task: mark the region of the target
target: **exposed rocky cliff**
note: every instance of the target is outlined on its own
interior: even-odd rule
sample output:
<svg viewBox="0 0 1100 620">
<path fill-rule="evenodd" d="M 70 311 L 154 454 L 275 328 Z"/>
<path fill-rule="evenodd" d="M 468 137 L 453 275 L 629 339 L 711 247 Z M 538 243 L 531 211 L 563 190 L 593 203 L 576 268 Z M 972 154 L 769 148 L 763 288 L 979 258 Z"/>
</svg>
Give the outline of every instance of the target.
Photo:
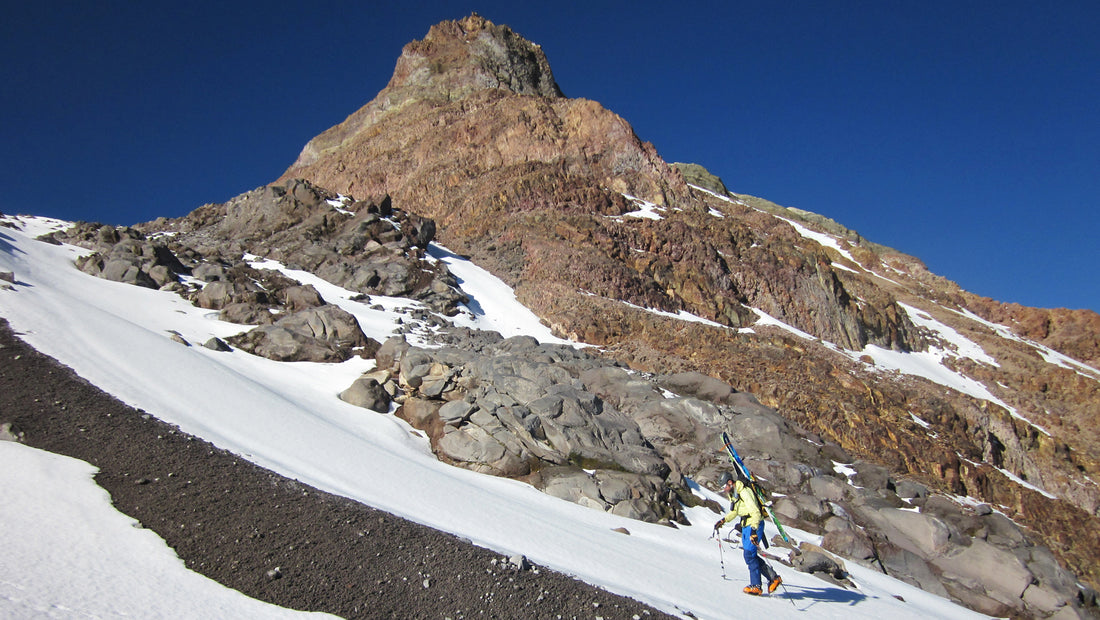
<svg viewBox="0 0 1100 620">
<path fill-rule="evenodd" d="M 1089 608 L 1090 595 L 1073 598 L 1070 576 L 1045 561 L 1046 547 L 1085 583 L 1100 584 L 1100 487 L 1100 440 L 1093 431 L 1100 420 L 1100 317 L 1093 312 L 1029 309 L 980 298 L 929 272 L 919 260 L 868 241 L 826 217 L 729 192 L 722 180 L 698 166 L 671 166 L 622 119 L 593 101 L 564 98 L 540 49 L 507 28 L 475 16 L 434 26 L 425 38 L 405 46 L 390 83 L 364 107 L 313 140 L 278 181 L 220 205 L 207 205 L 184 218 L 141 225 L 144 234 L 174 232 L 165 252 L 137 237 L 92 229 L 81 233 L 102 251 L 81 266 L 88 272 L 149 286 L 171 285 L 177 275 L 210 263 L 232 271 L 246 252 L 302 268 L 355 291 L 421 299 L 443 318 L 465 299 L 444 267 L 424 259 L 423 247 L 435 237 L 513 285 L 518 298 L 561 335 L 601 347 L 608 364 L 558 358 L 535 379 L 517 371 L 501 373 L 473 353 L 499 344 L 466 342 L 465 353 L 444 357 L 383 346 L 376 355 L 388 376 L 363 378 L 363 402 L 400 397 L 403 417 L 428 432 L 439 457 L 480 471 L 522 477 L 571 499 L 656 520 L 676 521 L 675 500 L 684 476 L 712 482 L 721 464 L 712 436 L 724 427 L 743 439 L 748 456 L 789 499 L 775 509 L 811 531 L 827 534 L 827 546 L 992 614 L 1046 615 Z M 200 297 L 197 284 L 183 291 L 198 302 L 289 313 L 288 297 L 262 298 L 243 281 Z M 667 403 L 620 375 L 628 370 L 658 377 L 710 377 L 720 388 L 666 388 L 693 402 Z M 938 360 L 949 382 L 893 371 L 868 352 Z M 831 461 L 856 461 L 873 496 L 836 487 Z M 977 561 L 1011 568 L 999 584 L 967 568 Z M 580 482 L 583 460 L 616 463 L 586 486 Z M 647 476 L 640 497 L 618 496 L 624 475 Z M 976 513 L 944 498 L 967 495 L 993 506 Z M 347 342 L 341 354 L 375 355 L 378 344 Z M 564 429 L 600 428 L 600 441 L 578 439 Z M 504 433 L 511 437 L 501 450 L 479 439 Z M 566 410 L 576 418 L 549 441 Z M 606 428 L 588 419 L 607 411 Z M 898 488 L 926 489 L 904 499 Z M 567 491 L 557 481 L 574 477 Z"/>
</svg>

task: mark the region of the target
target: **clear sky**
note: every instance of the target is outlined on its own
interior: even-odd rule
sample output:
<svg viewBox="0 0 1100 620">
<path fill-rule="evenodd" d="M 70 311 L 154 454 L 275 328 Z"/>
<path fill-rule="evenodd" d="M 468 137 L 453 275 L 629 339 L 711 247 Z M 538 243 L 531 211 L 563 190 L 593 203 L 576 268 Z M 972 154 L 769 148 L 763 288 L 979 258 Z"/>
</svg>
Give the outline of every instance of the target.
<svg viewBox="0 0 1100 620">
<path fill-rule="evenodd" d="M 424 36 L 431 24 L 476 12 L 542 45 L 565 95 L 596 100 L 625 118 L 669 161 L 700 162 L 734 190 L 829 216 L 869 239 L 919 257 L 935 272 L 978 294 L 1031 306 L 1100 309 L 1100 204 L 1100 3 L 1095 0 L 969 2 L 857 0 L 770 2 L 346 2 L 43 2 L 7 3 L 0 26 L 0 211 L 123 224 L 185 214 L 204 203 L 222 201 L 271 181 L 291 164 L 306 141 L 358 109 L 386 85 L 403 44 Z"/>
</svg>

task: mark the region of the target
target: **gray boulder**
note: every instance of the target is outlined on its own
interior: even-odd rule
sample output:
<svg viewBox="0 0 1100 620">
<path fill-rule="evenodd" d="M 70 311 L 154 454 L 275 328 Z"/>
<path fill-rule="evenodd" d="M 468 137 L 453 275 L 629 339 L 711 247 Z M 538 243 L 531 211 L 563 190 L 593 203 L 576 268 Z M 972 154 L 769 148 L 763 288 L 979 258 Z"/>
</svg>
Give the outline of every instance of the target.
<svg viewBox="0 0 1100 620">
<path fill-rule="evenodd" d="M 1015 555 L 979 539 L 973 539 L 969 546 L 952 549 L 950 553 L 930 560 L 933 565 L 941 571 L 944 577 L 960 582 L 969 586 L 975 583 L 980 584 L 986 595 L 1000 603 L 1013 607 L 1019 606 L 1025 590 L 1035 581 L 1035 577 Z"/>
<path fill-rule="evenodd" d="M 1082 592 L 1078 587 L 1076 577 L 1060 565 L 1050 550 L 1045 547 L 1033 546 L 1028 548 L 1027 567 L 1035 577 L 1037 581 L 1028 586 L 1022 598 L 1029 608 L 1052 613 L 1066 605 L 1072 605 Z"/>
<path fill-rule="evenodd" d="M 216 280 L 208 283 L 195 295 L 194 302 L 198 307 L 209 309 L 221 310 L 236 305 L 259 306 L 258 311 L 267 312 L 270 305 L 267 293 L 254 282 L 249 280 L 238 282 L 223 280 Z"/>
<path fill-rule="evenodd" d="M 278 361 L 338 362 L 347 359 L 347 351 L 343 352 L 334 346 L 301 333 L 277 326 L 261 326 L 243 334 L 230 337 L 229 341 L 232 345 L 255 355 Z"/>
<path fill-rule="evenodd" d="M 664 396 L 649 381 L 633 376 L 627 371 L 621 368 L 613 367 L 598 367 L 587 371 L 581 374 L 580 379 L 587 390 L 598 395 L 606 401 L 619 408 L 626 409 L 644 402 L 664 400 Z"/>
<path fill-rule="evenodd" d="M 884 467 L 871 463 L 863 461 L 858 461 L 851 466 L 856 470 L 856 474 L 852 476 L 851 481 L 856 486 L 874 490 L 887 488 L 890 483 L 889 471 Z"/>
<path fill-rule="evenodd" d="M 926 486 L 911 480 L 898 480 L 895 485 L 895 491 L 898 496 L 903 499 L 922 499 L 928 497 L 929 491 Z"/>
<path fill-rule="evenodd" d="M 357 351 L 366 355 L 372 355 L 380 345 L 363 334 L 354 316 L 335 306 L 328 305 L 318 308 L 312 308 L 281 319 L 272 325 L 263 325 L 229 339 L 230 343 L 250 353 L 278 361 L 340 362 L 346 360 Z"/>
<path fill-rule="evenodd" d="M 634 519 L 653 522 L 658 521 L 665 517 L 668 511 L 658 500 L 665 485 L 659 477 L 617 471 L 601 470 L 589 472 L 570 466 L 544 468 L 531 480 L 534 485 L 547 494 L 591 508 Z"/>
<path fill-rule="evenodd" d="M 393 336 L 382 343 L 375 355 L 376 363 L 377 368 L 395 371 L 399 371 L 399 362 L 410 348 L 410 346 L 403 336 Z"/>
<path fill-rule="evenodd" d="M 807 573 L 818 573 L 829 577 L 838 582 L 847 578 L 847 571 L 843 561 L 819 546 L 804 542 L 791 554 L 790 560 L 793 567 L 797 570 Z"/>
<path fill-rule="evenodd" d="M 204 347 L 215 351 L 226 352 L 232 351 L 232 348 L 222 340 L 213 336 L 203 344 Z"/>
<path fill-rule="evenodd" d="M 875 546 L 877 566 L 891 576 L 929 592 L 948 598 L 950 594 L 940 578 L 924 558 L 906 549 L 899 547 L 888 542 L 881 541 Z"/>
<path fill-rule="evenodd" d="M 858 561 L 868 561 L 874 558 L 875 550 L 869 538 L 862 532 L 852 528 L 828 530 L 823 537 L 821 547 L 842 557 L 854 559 Z"/>
<path fill-rule="evenodd" d="M 221 320 L 231 323 L 243 325 L 265 325 L 270 324 L 277 320 L 278 316 L 269 309 L 266 304 L 251 302 L 232 302 L 221 308 L 219 314 Z"/>
<path fill-rule="evenodd" d="M 349 387 L 339 394 L 340 399 L 351 404 L 378 412 L 389 412 L 391 396 L 375 378 L 365 377 L 360 377 Z"/>
<path fill-rule="evenodd" d="M 439 421 L 438 413 L 444 403 L 438 400 L 434 401 L 415 398 L 402 397 L 399 401 L 401 405 L 395 413 L 416 428 L 427 431 L 431 437 L 438 437 L 442 430 Z"/>
<path fill-rule="evenodd" d="M 697 472 L 713 466 L 713 452 L 700 450 L 698 446 L 706 446 L 713 437 L 712 427 L 701 422 L 700 410 L 695 404 L 705 406 L 710 404 L 696 399 L 673 398 L 669 399 L 643 401 L 628 412 L 645 438 L 657 448 L 665 459 L 675 470 L 683 472 Z"/>
<path fill-rule="evenodd" d="M 808 481 L 811 494 L 824 500 L 828 501 L 839 502 L 843 500 L 852 490 L 851 486 L 844 481 L 834 476 L 828 475 L 820 475 L 812 478 Z"/>
<path fill-rule="evenodd" d="M 494 417 L 482 411 L 478 411 L 471 418 L 471 422 L 459 428 L 452 425 L 445 425 L 442 435 L 435 444 L 438 453 L 446 459 L 478 472 L 507 477 L 518 477 L 530 473 L 530 455 L 525 446 Z"/>
<path fill-rule="evenodd" d="M 444 424 L 449 424 L 456 427 L 461 426 L 464 422 L 468 421 L 470 416 L 476 409 L 475 405 L 464 400 L 455 400 L 446 403 L 439 407 L 438 414 Z"/>
<path fill-rule="evenodd" d="M 351 348 L 367 347 L 372 341 L 365 336 L 354 316 L 335 305 L 326 305 L 318 307 L 311 307 L 276 321 L 276 326 L 307 335 L 319 340 L 329 342 L 341 347 Z M 373 356 L 379 345 L 375 342 L 373 348 L 365 354 Z"/>
<path fill-rule="evenodd" d="M 211 282 L 226 279 L 226 272 L 225 267 L 219 264 L 205 262 L 195 266 L 192 270 L 192 276 L 204 282 Z"/>
<path fill-rule="evenodd" d="M 879 531 L 883 532 L 891 542 L 898 546 L 927 559 L 941 556 L 949 550 L 952 528 L 945 522 L 932 515 L 905 510 L 886 508 L 865 513 L 873 520 Z"/>
<path fill-rule="evenodd" d="M 289 312 L 297 312 L 308 309 L 322 306 L 326 303 L 322 298 L 318 291 L 311 285 L 287 287 L 281 294 L 281 300 Z"/>
<path fill-rule="evenodd" d="M 610 505 L 604 500 L 600 492 L 600 488 L 595 476 L 578 468 L 565 466 L 549 468 L 540 471 L 534 486 L 549 495 L 572 502 L 603 510 L 609 509 Z"/>
</svg>

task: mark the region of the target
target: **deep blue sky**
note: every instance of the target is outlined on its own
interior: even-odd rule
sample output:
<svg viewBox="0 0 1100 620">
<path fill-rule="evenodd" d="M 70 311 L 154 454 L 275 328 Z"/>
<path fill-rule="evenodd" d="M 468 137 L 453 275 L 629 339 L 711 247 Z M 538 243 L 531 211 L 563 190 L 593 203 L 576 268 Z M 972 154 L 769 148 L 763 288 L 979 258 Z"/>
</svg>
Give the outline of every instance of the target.
<svg viewBox="0 0 1100 620">
<path fill-rule="evenodd" d="M 184 214 L 206 202 L 219 202 L 276 179 L 310 138 L 342 120 L 386 86 L 403 43 L 423 37 L 431 24 L 476 12 L 542 45 L 565 95 L 593 99 L 626 118 L 669 161 L 696 161 L 720 176 L 732 190 L 827 215 L 874 241 L 922 258 L 931 270 L 978 294 L 1031 306 L 1100 309 L 1100 204 L 1100 2 L 830 1 L 802 2 L 485 2 L 44 2 L 7 3 L 0 27 L 0 211 L 125 224 Z"/>
</svg>

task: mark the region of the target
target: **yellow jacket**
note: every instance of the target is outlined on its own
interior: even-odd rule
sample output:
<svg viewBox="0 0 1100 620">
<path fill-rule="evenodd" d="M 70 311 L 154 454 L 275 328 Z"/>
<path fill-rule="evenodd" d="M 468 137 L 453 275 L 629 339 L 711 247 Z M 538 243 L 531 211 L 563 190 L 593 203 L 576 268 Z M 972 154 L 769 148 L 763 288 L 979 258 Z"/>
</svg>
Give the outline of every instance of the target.
<svg viewBox="0 0 1100 620">
<path fill-rule="evenodd" d="M 754 528 L 759 528 L 763 520 L 763 515 L 752 490 L 738 479 L 734 485 L 734 489 L 728 497 L 731 502 L 731 510 L 723 519 L 722 523 L 728 523 L 736 518 L 741 517 L 740 528 L 750 525 Z"/>
</svg>

